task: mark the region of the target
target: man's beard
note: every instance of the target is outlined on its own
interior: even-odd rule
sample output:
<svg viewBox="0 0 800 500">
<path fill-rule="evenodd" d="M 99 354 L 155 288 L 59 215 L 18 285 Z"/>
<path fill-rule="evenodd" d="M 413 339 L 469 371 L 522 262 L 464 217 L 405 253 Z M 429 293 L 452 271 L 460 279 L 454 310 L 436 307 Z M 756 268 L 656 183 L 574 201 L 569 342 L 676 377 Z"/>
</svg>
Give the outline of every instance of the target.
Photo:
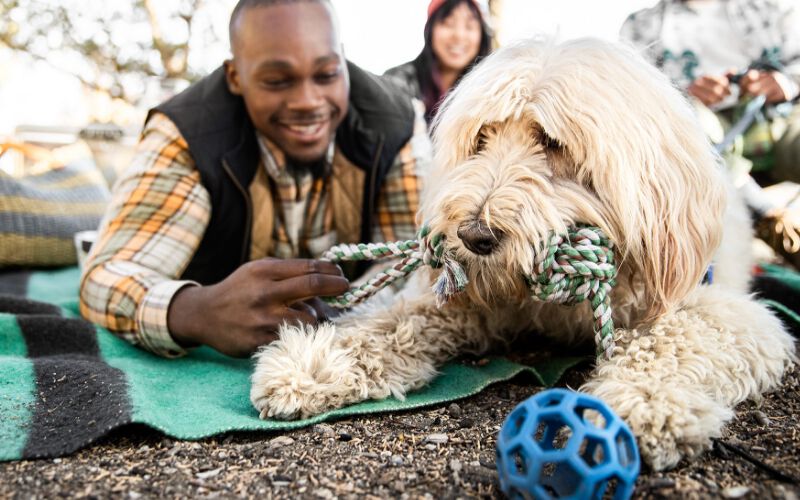
<svg viewBox="0 0 800 500">
<path fill-rule="evenodd" d="M 308 173 L 311 173 L 314 178 L 320 178 L 327 175 L 329 168 L 329 164 L 327 160 L 328 151 L 326 150 L 319 158 L 312 160 L 303 160 L 287 156 L 286 159 L 286 171 L 293 177 L 297 179 L 302 177 Z"/>
</svg>

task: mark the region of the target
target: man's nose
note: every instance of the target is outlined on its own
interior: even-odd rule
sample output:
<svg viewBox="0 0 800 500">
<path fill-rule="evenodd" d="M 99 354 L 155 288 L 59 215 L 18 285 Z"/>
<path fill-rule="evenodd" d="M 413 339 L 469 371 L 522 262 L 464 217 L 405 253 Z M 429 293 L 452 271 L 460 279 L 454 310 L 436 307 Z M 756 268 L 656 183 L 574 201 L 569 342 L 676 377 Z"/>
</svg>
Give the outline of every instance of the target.
<svg viewBox="0 0 800 500">
<path fill-rule="evenodd" d="M 320 107 L 324 100 L 322 97 L 317 85 L 310 79 L 309 80 L 305 80 L 298 84 L 290 97 L 288 104 L 289 109 L 295 110 L 314 109 Z"/>
</svg>

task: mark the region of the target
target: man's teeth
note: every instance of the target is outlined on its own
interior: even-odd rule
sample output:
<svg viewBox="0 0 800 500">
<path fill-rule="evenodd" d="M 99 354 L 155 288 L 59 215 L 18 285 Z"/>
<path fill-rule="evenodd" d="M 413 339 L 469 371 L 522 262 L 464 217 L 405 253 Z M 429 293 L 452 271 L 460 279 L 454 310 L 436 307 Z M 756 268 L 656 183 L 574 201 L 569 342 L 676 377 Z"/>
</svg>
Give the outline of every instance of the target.
<svg viewBox="0 0 800 500">
<path fill-rule="evenodd" d="M 309 125 L 286 125 L 289 129 L 295 132 L 303 134 L 312 134 L 319 130 L 322 124 L 313 124 Z"/>
</svg>

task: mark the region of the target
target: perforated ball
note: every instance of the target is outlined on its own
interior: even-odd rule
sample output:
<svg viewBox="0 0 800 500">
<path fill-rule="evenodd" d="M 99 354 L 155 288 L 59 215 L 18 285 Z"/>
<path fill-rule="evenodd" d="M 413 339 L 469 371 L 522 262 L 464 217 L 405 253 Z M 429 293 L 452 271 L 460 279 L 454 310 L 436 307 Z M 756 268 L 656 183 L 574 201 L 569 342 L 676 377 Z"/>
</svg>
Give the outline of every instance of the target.
<svg viewBox="0 0 800 500">
<path fill-rule="evenodd" d="M 579 499 L 611 497 L 625 500 L 631 496 L 640 468 L 640 459 L 634 436 L 623 420 L 619 417 L 601 400 L 592 396 L 563 389 L 549 389 L 532 396 L 518 405 L 506 418 L 497 438 L 497 465 L 501 489 L 509 498 L 568 498 Z"/>
</svg>

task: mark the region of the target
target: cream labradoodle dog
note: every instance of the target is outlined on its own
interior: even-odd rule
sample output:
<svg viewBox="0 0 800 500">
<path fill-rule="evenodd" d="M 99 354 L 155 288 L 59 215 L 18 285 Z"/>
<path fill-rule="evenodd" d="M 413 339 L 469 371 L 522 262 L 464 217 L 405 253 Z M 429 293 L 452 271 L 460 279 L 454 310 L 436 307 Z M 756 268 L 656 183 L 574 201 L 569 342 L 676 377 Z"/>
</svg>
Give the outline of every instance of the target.
<svg viewBox="0 0 800 500">
<path fill-rule="evenodd" d="M 586 39 L 557 44 L 531 41 L 500 50 L 474 69 L 446 100 L 434 132 L 435 162 L 428 180 L 420 217 L 434 233 L 444 234 L 445 253 L 462 266 L 469 280 L 466 290 L 439 308 L 431 286 L 441 270 L 422 267 L 392 301 L 370 300 L 333 322 L 310 328 L 283 326 L 278 340 L 258 352 L 250 399 L 263 417 L 287 419 L 309 416 L 369 398 L 401 397 L 433 380 L 441 363 L 464 352 L 483 352 L 531 330 L 573 345 L 594 341 L 592 310 L 586 303 L 569 306 L 534 301 L 524 277 L 532 275 L 536 250 L 552 231 L 563 232 L 570 226 L 582 224 L 600 227 L 615 245 L 619 281 L 611 294 L 615 345 L 609 359 L 601 359 L 582 390 L 600 397 L 627 421 L 637 437 L 643 457 L 654 469 L 668 468 L 705 450 L 732 416 L 735 404 L 776 387 L 795 355 L 793 341 L 778 319 L 748 293 L 750 224 L 744 208 L 728 188 L 723 172 L 688 103 L 659 72 L 627 47 Z M 713 259 L 715 283 L 700 284 Z"/>
</svg>

